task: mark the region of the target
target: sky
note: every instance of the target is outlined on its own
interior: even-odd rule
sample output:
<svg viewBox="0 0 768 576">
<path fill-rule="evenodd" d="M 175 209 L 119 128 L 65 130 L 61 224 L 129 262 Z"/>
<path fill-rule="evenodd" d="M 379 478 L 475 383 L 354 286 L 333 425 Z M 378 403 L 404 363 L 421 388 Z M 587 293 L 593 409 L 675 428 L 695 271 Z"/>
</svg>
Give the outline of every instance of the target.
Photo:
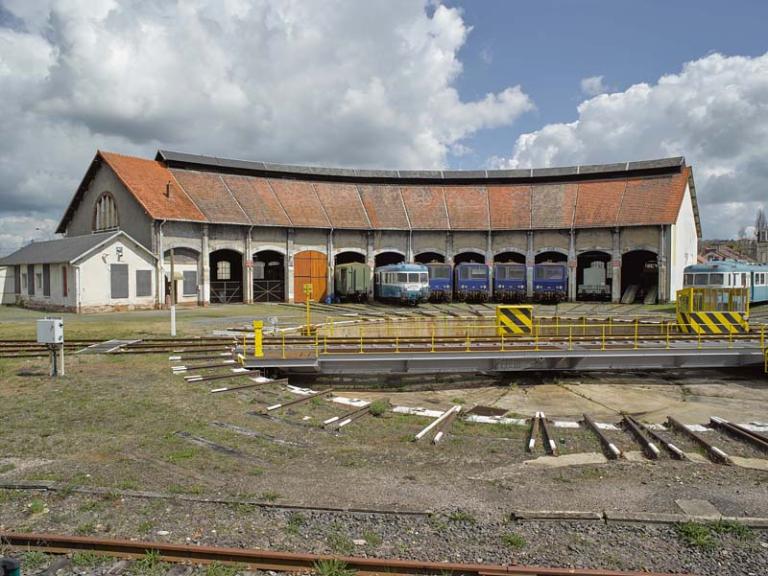
<svg viewBox="0 0 768 576">
<path fill-rule="evenodd" d="M 50 237 L 97 149 L 150 157 L 160 148 L 221 156 L 299 164 L 412 169 L 534 167 L 625 161 L 683 155 L 693 167 L 705 239 L 734 237 L 754 221 L 756 209 L 768 202 L 768 38 L 761 28 L 768 19 L 768 3 L 762 1 L 664 0 L 488 0 L 471 2 L 424 0 L 187 0 L 174 3 L 149 0 L 0 0 L 0 255 L 31 241 Z"/>
</svg>

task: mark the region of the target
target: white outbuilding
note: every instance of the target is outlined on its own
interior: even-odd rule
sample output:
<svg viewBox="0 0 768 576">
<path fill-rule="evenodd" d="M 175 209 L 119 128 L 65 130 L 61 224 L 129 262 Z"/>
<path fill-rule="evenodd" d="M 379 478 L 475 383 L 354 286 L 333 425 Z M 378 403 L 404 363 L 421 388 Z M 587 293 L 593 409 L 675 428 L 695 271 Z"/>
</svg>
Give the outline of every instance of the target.
<svg viewBox="0 0 768 576">
<path fill-rule="evenodd" d="M 33 243 L 0 260 L 0 269 L 5 268 L 3 302 L 32 308 L 78 312 L 110 310 L 152 308 L 156 306 L 156 258 L 151 252 L 123 231 L 106 232 Z"/>
</svg>

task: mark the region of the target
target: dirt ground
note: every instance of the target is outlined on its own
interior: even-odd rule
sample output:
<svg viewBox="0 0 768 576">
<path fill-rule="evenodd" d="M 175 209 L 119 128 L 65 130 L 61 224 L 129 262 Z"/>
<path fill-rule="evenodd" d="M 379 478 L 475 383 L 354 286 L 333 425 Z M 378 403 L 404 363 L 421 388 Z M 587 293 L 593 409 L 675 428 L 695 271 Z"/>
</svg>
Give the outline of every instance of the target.
<svg viewBox="0 0 768 576">
<path fill-rule="evenodd" d="M 514 424 L 486 424 L 457 420 L 442 443 L 414 442 L 412 437 L 433 419 L 388 411 L 379 417 L 366 416 L 337 432 L 323 428 L 322 420 L 351 411 L 352 407 L 320 398 L 266 415 L 266 406 L 298 398 L 281 384 L 269 384 L 232 393 L 210 394 L 220 383 L 189 383 L 171 373 L 168 355 L 94 355 L 69 357 L 66 377 L 49 379 L 45 359 L 0 359 L 0 483 L 55 482 L 56 492 L 0 489 L 0 529 L 153 538 L 159 530 L 171 532 L 170 540 L 268 546 L 297 550 L 328 550 L 328 530 L 323 529 L 321 541 L 299 539 L 283 528 L 287 517 L 258 531 L 259 509 L 249 505 L 189 503 L 172 500 L 127 497 L 119 491 L 151 491 L 170 496 L 245 500 L 272 505 L 420 512 L 437 519 L 472 517 L 471 524 L 447 520 L 450 536 L 460 542 L 464 528 L 475 536 L 460 553 L 463 560 L 474 562 L 473 555 L 508 561 L 488 551 L 516 510 L 681 513 L 677 500 L 707 500 L 724 516 L 768 518 L 768 455 L 714 430 L 701 433 L 744 465 L 727 466 L 710 463 L 695 444 L 674 430 L 662 431 L 692 457 L 680 463 L 664 452 L 658 462 L 644 459 L 634 438 L 621 429 L 608 432 L 628 457 L 607 462 L 595 435 L 587 429 L 550 426 L 561 457 L 547 458 L 540 441 L 531 453 L 525 451 L 529 428 Z M 706 424 L 712 415 L 743 423 L 768 421 L 768 379 L 759 371 L 702 371 L 696 372 L 574 374 L 565 376 L 529 374 L 490 387 L 412 392 L 352 392 L 336 389 L 334 395 L 370 400 L 386 398 L 391 405 L 443 411 L 459 403 L 465 411 L 478 405 L 504 409 L 509 417 L 528 417 L 541 410 L 553 421 L 579 421 L 585 412 L 601 423 L 617 423 L 625 412 L 647 423 L 663 423 L 670 414 L 689 424 Z M 644 557 L 628 562 L 607 558 L 615 550 L 593 555 L 594 545 L 573 544 L 578 551 L 531 546 L 516 561 L 538 560 L 561 565 L 583 562 L 593 566 L 662 567 Z M 405 539 L 391 526 L 376 554 L 409 557 L 433 557 L 416 539 Z M 717 551 L 690 548 L 691 558 L 712 560 L 723 549 L 745 555 L 745 567 L 764 555 L 766 536 L 757 530 L 747 553 L 729 540 Z M 348 538 L 361 538 L 365 529 L 358 519 L 345 516 L 333 521 Z M 99 497 L 74 492 L 81 487 L 113 491 Z M 531 542 L 551 529 L 533 526 L 525 537 Z M 678 533 L 647 531 L 647 538 L 663 540 Z M 91 321 L 100 335 L 105 327 L 90 319 L 77 327 L 84 334 Z M 700 573 L 719 573 L 706 562 Z M 248 381 L 240 378 L 224 381 L 231 386 Z M 685 560 L 669 566 L 686 570 Z M 683 540 L 676 554 L 689 549 Z M 232 323 L 229 315 L 217 323 Z"/>
</svg>

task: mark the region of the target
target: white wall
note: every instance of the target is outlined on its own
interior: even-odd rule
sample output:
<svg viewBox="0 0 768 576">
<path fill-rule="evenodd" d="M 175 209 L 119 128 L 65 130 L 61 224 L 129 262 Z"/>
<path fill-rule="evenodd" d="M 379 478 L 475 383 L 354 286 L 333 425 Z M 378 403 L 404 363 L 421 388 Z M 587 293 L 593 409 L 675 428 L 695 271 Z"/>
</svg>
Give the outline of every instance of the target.
<svg viewBox="0 0 768 576">
<path fill-rule="evenodd" d="M 156 272 L 154 260 L 131 242 L 124 238 L 117 238 L 97 251 L 88 256 L 84 260 L 77 263 L 80 278 L 79 287 L 80 305 L 82 310 L 95 309 L 106 307 L 147 308 L 154 307 L 155 300 L 156 280 L 155 276 Z M 128 264 L 129 297 L 115 299 L 111 298 L 111 287 L 110 264 Z M 136 270 L 149 270 L 152 274 L 152 295 L 140 298 L 136 296 Z M 122 247 L 122 257 L 118 259 L 118 247 Z"/>
<path fill-rule="evenodd" d="M 690 190 L 687 185 L 676 223 L 671 226 L 671 252 L 669 256 L 670 300 L 675 301 L 676 291 L 683 287 L 683 273 L 685 267 L 696 263 L 697 259 L 698 243 L 697 233 Z"/>
<path fill-rule="evenodd" d="M 0 267 L 0 304 L 15 304 L 15 292 L 14 269 L 13 265 L 8 267 Z"/>
</svg>

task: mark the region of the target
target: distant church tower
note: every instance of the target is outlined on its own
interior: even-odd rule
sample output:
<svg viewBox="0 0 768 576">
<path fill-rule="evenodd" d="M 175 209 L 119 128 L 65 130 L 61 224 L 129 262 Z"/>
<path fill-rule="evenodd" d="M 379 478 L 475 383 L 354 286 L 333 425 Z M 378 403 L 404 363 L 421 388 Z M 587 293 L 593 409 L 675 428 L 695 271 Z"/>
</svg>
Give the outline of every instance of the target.
<svg viewBox="0 0 768 576">
<path fill-rule="evenodd" d="M 760 263 L 768 263 L 768 220 L 762 208 L 758 212 L 755 225 L 756 231 L 756 237 L 757 241 L 756 246 L 756 260 Z"/>
</svg>

